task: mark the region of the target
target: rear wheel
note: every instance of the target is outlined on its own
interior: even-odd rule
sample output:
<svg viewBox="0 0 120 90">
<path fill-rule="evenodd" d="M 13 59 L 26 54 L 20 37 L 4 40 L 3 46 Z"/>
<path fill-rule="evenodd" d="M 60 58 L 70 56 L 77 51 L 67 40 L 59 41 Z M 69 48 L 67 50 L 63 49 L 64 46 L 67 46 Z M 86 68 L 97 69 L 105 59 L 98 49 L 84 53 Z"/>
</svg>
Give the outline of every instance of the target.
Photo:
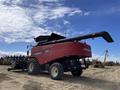
<svg viewBox="0 0 120 90">
<path fill-rule="evenodd" d="M 60 63 L 54 63 L 50 66 L 49 71 L 50 75 L 52 79 L 57 80 L 58 80 L 62 79 L 63 73 L 64 72 L 63 67 Z"/>
<path fill-rule="evenodd" d="M 83 72 L 81 68 L 80 70 L 72 70 L 71 72 L 73 76 L 77 77 L 81 76 L 82 72 Z"/>
<path fill-rule="evenodd" d="M 35 75 L 33 74 L 38 74 L 40 71 L 40 66 L 38 62 L 37 61 L 37 60 L 32 59 L 28 61 L 28 74 Z"/>
</svg>

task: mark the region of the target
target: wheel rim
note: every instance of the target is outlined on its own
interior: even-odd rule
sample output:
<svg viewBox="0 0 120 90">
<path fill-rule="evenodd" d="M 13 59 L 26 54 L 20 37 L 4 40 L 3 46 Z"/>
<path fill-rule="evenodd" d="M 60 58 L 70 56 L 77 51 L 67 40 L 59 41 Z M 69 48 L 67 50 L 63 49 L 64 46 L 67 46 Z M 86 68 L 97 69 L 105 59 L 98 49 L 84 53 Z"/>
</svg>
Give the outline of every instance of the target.
<svg viewBox="0 0 120 90">
<path fill-rule="evenodd" d="M 57 77 L 58 75 L 59 70 L 58 69 L 57 67 L 53 67 L 51 70 L 51 74 L 53 77 Z"/>
<path fill-rule="evenodd" d="M 14 60 L 11 65 L 12 68 L 15 68 L 16 64 L 16 62 Z"/>
<path fill-rule="evenodd" d="M 29 71 L 32 72 L 34 67 L 33 63 L 30 63 L 29 67 Z"/>
</svg>

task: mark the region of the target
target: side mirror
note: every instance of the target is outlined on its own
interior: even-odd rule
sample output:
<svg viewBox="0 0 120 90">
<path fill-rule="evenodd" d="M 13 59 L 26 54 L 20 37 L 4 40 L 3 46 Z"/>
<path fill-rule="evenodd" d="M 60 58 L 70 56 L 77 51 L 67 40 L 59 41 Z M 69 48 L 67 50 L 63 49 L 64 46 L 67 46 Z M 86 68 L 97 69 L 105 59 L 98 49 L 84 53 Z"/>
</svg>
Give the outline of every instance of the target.
<svg viewBox="0 0 120 90">
<path fill-rule="evenodd" d="M 30 45 L 27 45 L 27 49 L 33 48 L 32 47 L 31 43 Z"/>
<path fill-rule="evenodd" d="M 29 47 L 29 45 L 27 45 L 27 50 Z"/>
</svg>

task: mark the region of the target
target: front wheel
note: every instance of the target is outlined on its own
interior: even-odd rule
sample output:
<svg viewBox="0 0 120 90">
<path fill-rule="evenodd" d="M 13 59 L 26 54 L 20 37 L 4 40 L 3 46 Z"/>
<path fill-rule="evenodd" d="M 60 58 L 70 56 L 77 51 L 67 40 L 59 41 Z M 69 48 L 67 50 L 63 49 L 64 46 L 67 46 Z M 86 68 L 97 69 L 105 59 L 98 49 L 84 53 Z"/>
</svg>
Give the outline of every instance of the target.
<svg viewBox="0 0 120 90">
<path fill-rule="evenodd" d="M 33 74 L 38 74 L 40 70 L 40 66 L 38 62 L 36 60 L 32 59 L 28 61 L 28 74 L 35 75 Z"/>
<path fill-rule="evenodd" d="M 77 77 L 81 76 L 82 72 L 83 72 L 81 68 L 80 70 L 72 70 L 71 72 L 73 76 Z"/>
<path fill-rule="evenodd" d="M 16 61 L 12 61 L 11 64 L 11 68 L 14 68 L 14 70 L 17 64 L 17 62 Z"/>
<path fill-rule="evenodd" d="M 54 63 L 50 66 L 49 71 L 50 75 L 52 79 L 57 80 L 58 80 L 62 79 L 63 73 L 64 72 L 63 67 L 60 63 Z"/>
</svg>

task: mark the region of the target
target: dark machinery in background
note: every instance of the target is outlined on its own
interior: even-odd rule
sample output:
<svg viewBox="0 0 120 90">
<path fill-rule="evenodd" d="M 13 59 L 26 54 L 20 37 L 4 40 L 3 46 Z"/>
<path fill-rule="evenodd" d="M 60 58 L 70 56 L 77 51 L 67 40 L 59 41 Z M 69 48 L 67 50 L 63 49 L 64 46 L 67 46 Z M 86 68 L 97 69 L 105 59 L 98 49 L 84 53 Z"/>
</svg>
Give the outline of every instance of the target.
<svg viewBox="0 0 120 90">
<path fill-rule="evenodd" d="M 27 70 L 27 67 L 28 57 L 24 56 L 12 56 L 8 58 L 11 68 L 8 68 L 8 71 L 13 70 L 23 69 L 22 70 L 23 72 L 26 68 Z"/>
<path fill-rule="evenodd" d="M 104 62 L 100 61 L 96 59 L 94 59 L 92 60 L 92 64 L 94 68 L 104 68 L 106 66 L 108 54 L 108 50 L 105 51 Z M 109 63 L 108 62 L 108 64 L 109 64 Z"/>
<path fill-rule="evenodd" d="M 26 65 L 28 73 L 31 74 L 37 74 L 41 71 L 48 71 L 52 79 L 53 79 L 57 80 L 62 78 L 64 72 L 68 72 L 69 71 L 71 72 L 73 76 L 80 76 L 82 74 L 83 70 L 84 69 L 88 68 L 88 63 L 86 63 L 86 58 L 90 58 L 92 55 L 91 48 L 88 44 L 80 42 L 78 42 L 85 39 L 101 37 L 106 40 L 106 41 L 110 43 L 114 41 L 113 40 L 109 34 L 110 33 L 108 33 L 104 31 L 102 32 L 94 33 L 86 35 L 70 38 L 67 39 L 63 36 L 53 33 L 49 36 L 40 36 L 36 38 L 35 39 L 36 43 L 37 41 L 37 45 L 32 47 L 31 51 L 31 55 L 29 57 L 28 55 L 27 65 Z M 18 65 L 20 64 L 16 64 L 16 66 Z M 16 67 L 12 68 L 13 69 Z M 21 68 L 22 70 L 22 67 Z"/>
</svg>

